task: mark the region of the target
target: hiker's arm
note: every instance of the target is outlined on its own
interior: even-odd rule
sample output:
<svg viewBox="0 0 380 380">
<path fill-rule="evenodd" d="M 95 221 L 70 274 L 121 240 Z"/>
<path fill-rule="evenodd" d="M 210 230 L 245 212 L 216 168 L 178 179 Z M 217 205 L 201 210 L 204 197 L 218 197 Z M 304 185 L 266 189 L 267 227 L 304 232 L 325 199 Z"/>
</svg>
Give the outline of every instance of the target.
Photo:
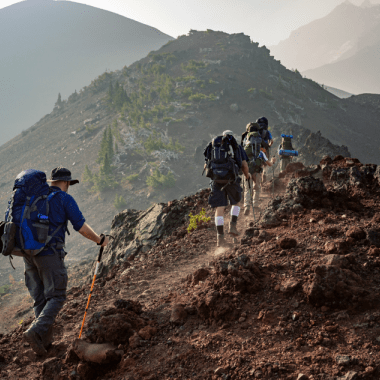
<svg viewBox="0 0 380 380">
<path fill-rule="evenodd" d="M 270 160 L 272 161 L 266 161 L 265 164 L 270 167 L 274 165 L 273 164 L 276 162 L 276 158 L 274 157 Z"/>
<path fill-rule="evenodd" d="M 250 175 L 247 162 L 244 159 L 242 162 L 242 166 L 241 168 L 247 180 L 250 178 Z"/>
<path fill-rule="evenodd" d="M 99 244 L 101 240 L 101 237 L 96 233 L 94 231 L 87 223 L 84 223 L 82 227 L 78 232 L 83 236 L 88 239 L 95 242 L 95 243 Z M 110 239 L 106 236 L 104 241 L 102 245 L 104 247 L 108 244 L 109 240 Z"/>
</svg>

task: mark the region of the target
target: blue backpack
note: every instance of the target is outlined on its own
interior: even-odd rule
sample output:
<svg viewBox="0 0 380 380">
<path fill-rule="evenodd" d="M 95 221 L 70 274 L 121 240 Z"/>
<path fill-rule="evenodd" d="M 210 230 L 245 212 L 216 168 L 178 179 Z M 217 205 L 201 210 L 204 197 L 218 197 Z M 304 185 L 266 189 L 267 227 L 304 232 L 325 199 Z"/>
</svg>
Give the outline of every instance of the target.
<svg viewBox="0 0 380 380">
<path fill-rule="evenodd" d="M 11 256 L 15 248 L 21 250 L 23 256 L 32 257 L 39 254 L 44 248 L 48 246 L 52 239 L 65 224 L 60 225 L 49 235 L 49 202 L 59 192 L 50 192 L 50 188 L 46 181 L 46 173 L 36 170 L 30 169 L 22 172 L 18 175 L 15 181 L 12 194 L 5 216 L 5 221 L 4 232 L 1 238 L 3 245 L 2 252 L 4 256 Z"/>
</svg>

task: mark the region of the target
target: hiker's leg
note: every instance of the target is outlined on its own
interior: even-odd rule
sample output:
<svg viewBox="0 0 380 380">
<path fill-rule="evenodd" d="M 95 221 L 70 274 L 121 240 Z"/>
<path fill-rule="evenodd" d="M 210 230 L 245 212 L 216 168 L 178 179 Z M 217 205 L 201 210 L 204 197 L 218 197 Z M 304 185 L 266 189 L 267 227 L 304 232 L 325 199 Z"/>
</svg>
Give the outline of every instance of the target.
<svg viewBox="0 0 380 380">
<path fill-rule="evenodd" d="M 45 256 L 36 256 L 33 260 L 38 269 L 44 285 L 45 298 L 47 301 L 45 306 L 37 319 L 33 322 L 33 330 L 42 338 L 46 335 L 50 327 L 54 322 L 56 317 L 63 306 L 66 299 L 67 280 L 68 282 L 67 270 L 64 263 L 64 252 Z"/>
<path fill-rule="evenodd" d="M 264 165 L 263 169 L 262 178 L 262 183 L 263 183 L 268 180 L 269 174 L 269 166 L 265 165 Z M 268 148 L 265 153 L 268 159 L 269 161 L 270 159 L 270 148 Z"/>
<path fill-rule="evenodd" d="M 251 196 L 251 192 L 252 186 L 253 183 L 251 178 L 249 179 L 251 188 L 251 190 L 248 183 L 244 176 L 243 184 L 244 190 L 244 208 L 246 216 L 249 212 L 252 200 Z"/>
<path fill-rule="evenodd" d="M 24 257 L 24 264 L 25 272 L 24 270 L 25 280 L 25 284 L 34 302 L 33 306 L 35 318 L 39 318 L 38 317 L 45 306 L 47 301 L 46 301 L 44 293 L 44 286 L 42 280 L 39 275 L 38 268 L 36 267 L 31 259 Z"/>
<path fill-rule="evenodd" d="M 240 211 L 240 207 L 238 205 L 241 200 L 242 194 L 241 180 L 239 177 L 236 182 L 226 188 L 227 193 L 229 201 L 232 207 L 231 208 L 231 217 L 229 225 L 229 234 L 236 236 L 240 234 L 237 230 L 237 219 L 239 215 Z"/>
<path fill-rule="evenodd" d="M 256 173 L 252 176 L 254 176 L 253 196 L 253 203 L 254 207 L 258 207 L 260 206 L 260 202 L 261 184 L 262 178 L 261 173 Z"/>
<path fill-rule="evenodd" d="M 208 200 L 209 205 L 213 208 L 215 208 L 215 222 L 217 233 L 217 246 L 221 246 L 225 244 L 224 237 L 224 212 L 225 208 L 228 204 L 228 200 L 226 191 L 221 189 L 224 185 L 217 184 L 213 182 L 211 184 L 211 193 Z"/>
</svg>

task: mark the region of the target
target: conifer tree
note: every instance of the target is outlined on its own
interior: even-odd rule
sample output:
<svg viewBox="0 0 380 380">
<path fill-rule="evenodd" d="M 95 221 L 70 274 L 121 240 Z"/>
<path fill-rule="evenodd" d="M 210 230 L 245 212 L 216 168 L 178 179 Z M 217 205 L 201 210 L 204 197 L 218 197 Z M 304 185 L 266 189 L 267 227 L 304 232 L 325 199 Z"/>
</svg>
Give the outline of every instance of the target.
<svg viewBox="0 0 380 380">
<path fill-rule="evenodd" d="M 58 97 L 58 98 L 55 104 L 57 106 L 61 106 L 62 104 L 61 94 L 59 92 Z"/>
</svg>

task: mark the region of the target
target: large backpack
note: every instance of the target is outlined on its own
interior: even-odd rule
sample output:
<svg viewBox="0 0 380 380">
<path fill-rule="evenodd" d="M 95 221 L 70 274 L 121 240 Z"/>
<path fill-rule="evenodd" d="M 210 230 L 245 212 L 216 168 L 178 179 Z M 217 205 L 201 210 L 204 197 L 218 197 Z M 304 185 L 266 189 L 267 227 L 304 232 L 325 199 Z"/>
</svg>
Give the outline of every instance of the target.
<svg viewBox="0 0 380 380">
<path fill-rule="evenodd" d="M 254 131 L 248 133 L 245 138 L 244 143 L 244 149 L 247 155 L 249 160 L 248 164 L 249 170 L 251 174 L 261 171 L 262 163 L 262 159 L 258 156 L 260 156 L 261 146 L 263 141 L 261 135 L 259 131 Z"/>
<path fill-rule="evenodd" d="M 230 135 L 218 136 L 213 139 L 210 145 L 211 150 L 208 165 L 207 176 L 217 183 L 231 183 L 235 182 L 238 176 L 238 170 L 237 163 L 239 159 L 235 156 L 238 152 L 238 145 L 234 137 Z"/>
<path fill-rule="evenodd" d="M 46 173 L 36 170 L 30 169 L 20 173 L 17 177 L 15 181 L 11 198 L 9 202 L 5 217 L 4 233 L 1 238 L 3 245 L 2 253 L 5 257 L 14 254 L 14 251 L 21 251 L 22 255 L 29 257 L 39 254 L 44 248 L 48 246 L 52 239 L 65 224 L 60 224 L 50 235 L 49 226 L 49 202 L 59 192 L 50 192 L 50 188 L 46 181 Z"/>
</svg>

